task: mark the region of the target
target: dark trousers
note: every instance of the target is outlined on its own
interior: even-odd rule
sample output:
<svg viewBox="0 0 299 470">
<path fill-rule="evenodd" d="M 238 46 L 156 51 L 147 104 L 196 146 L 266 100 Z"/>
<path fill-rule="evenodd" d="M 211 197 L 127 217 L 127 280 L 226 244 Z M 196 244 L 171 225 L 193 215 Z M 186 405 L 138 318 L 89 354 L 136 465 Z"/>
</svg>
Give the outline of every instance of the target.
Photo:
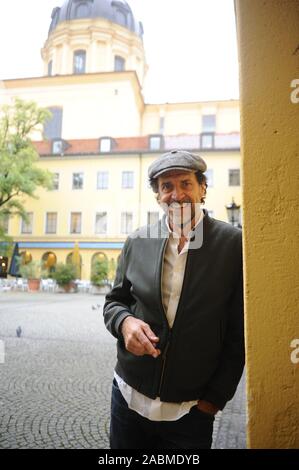
<svg viewBox="0 0 299 470">
<path fill-rule="evenodd" d="M 211 447 L 212 439 L 214 416 L 202 412 L 195 406 L 191 408 L 190 412 L 178 420 L 174 421 L 152 421 L 143 417 L 133 410 L 130 410 L 118 387 L 116 380 L 114 379 L 112 387 L 111 415 L 110 432 L 110 445 L 111 449 L 207 449 Z"/>
</svg>

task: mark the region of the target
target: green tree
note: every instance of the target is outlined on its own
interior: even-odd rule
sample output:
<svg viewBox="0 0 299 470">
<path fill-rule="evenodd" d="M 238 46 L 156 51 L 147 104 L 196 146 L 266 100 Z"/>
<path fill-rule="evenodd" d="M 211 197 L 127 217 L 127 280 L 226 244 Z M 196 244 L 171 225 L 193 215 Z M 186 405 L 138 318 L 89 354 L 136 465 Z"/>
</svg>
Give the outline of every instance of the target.
<svg viewBox="0 0 299 470">
<path fill-rule="evenodd" d="M 13 105 L 7 106 L 3 106 L 0 110 L 0 240 L 7 240 L 11 239 L 5 233 L 5 221 L 7 217 L 14 215 L 18 215 L 27 222 L 26 209 L 22 197 L 38 198 L 35 193 L 36 189 L 40 187 L 51 189 L 53 178 L 51 172 L 40 169 L 36 164 L 39 157 L 37 152 L 31 140 L 32 132 L 41 132 L 45 121 L 50 118 L 51 114 L 47 109 L 39 108 L 35 102 L 26 102 L 20 99 L 16 98 Z"/>
<path fill-rule="evenodd" d="M 107 281 L 109 268 L 108 265 L 108 261 L 106 260 L 96 260 L 93 265 L 92 267 L 91 280 L 92 284 L 96 285 L 97 286 L 101 286 L 105 285 Z"/>
</svg>

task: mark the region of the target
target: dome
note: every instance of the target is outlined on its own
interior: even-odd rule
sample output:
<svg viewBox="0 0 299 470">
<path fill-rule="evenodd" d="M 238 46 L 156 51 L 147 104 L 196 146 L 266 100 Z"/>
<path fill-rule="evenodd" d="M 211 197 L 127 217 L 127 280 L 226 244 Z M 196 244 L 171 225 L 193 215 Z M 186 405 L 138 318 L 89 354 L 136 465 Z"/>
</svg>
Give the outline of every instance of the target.
<svg viewBox="0 0 299 470">
<path fill-rule="evenodd" d="M 120 25 L 128 29 L 142 38 L 143 30 L 142 23 L 136 21 L 129 5 L 125 0 L 68 0 L 60 7 L 54 8 L 52 12 L 52 19 L 49 31 L 49 34 L 54 31 L 58 24 L 62 22 L 85 18 L 103 18 Z"/>
</svg>

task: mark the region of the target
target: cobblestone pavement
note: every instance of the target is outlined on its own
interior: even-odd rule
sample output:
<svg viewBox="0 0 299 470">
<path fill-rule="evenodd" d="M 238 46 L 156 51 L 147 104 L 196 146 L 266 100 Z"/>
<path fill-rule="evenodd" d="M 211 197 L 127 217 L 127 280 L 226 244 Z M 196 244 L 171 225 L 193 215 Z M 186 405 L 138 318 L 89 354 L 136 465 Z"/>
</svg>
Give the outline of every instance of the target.
<svg viewBox="0 0 299 470">
<path fill-rule="evenodd" d="M 102 318 L 103 296 L 83 294 L 61 294 L 8 292 L 0 294 L 0 345 L 4 346 L 5 360 L 1 364 L 1 346 L 0 350 L 0 448 L 40 448 L 44 449 L 63 448 L 84 448 L 109 449 L 108 438 L 110 398 L 110 391 L 115 361 L 115 341 L 105 329 Z M 245 447 L 244 382 L 233 400 L 216 418 L 213 448 L 228 448 Z M 17 338 L 16 329 L 20 326 L 22 330 L 21 337 Z"/>
<path fill-rule="evenodd" d="M 233 399 L 229 402 L 227 404 L 223 411 L 217 414 L 214 427 L 213 444 L 212 448 L 219 449 L 246 449 L 246 405 L 245 382 L 245 373 L 243 375 L 236 393 Z"/>
</svg>

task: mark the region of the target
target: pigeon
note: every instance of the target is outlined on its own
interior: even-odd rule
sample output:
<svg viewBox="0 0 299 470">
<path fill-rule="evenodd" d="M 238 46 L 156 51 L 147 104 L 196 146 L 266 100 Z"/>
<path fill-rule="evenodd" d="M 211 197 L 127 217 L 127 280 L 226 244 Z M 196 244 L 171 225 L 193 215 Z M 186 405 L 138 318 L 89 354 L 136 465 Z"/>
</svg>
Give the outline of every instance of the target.
<svg viewBox="0 0 299 470">
<path fill-rule="evenodd" d="M 22 331 L 21 326 L 18 326 L 18 328 L 16 330 L 17 337 L 21 337 Z"/>
</svg>

